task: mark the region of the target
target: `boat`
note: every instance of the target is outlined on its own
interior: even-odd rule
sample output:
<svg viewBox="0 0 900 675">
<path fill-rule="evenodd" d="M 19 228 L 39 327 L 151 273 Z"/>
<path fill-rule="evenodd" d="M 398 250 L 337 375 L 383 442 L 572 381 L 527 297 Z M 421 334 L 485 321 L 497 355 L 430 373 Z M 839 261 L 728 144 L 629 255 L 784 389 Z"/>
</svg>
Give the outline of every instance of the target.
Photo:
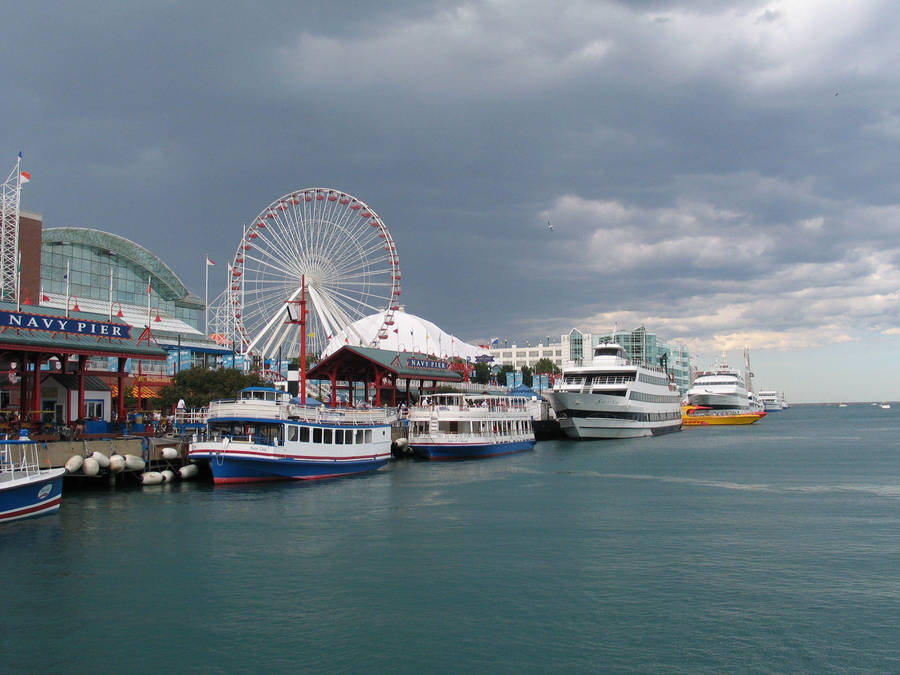
<svg viewBox="0 0 900 675">
<path fill-rule="evenodd" d="M 682 426 L 738 425 L 753 424 L 767 415 L 766 411 L 741 411 L 733 409 L 716 409 L 703 406 L 685 405 L 682 409 Z"/>
<path fill-rule="evenodd" d="M 0 441 L 0 522 L 57 513 L 61 505 L 64 468 L 41 468 L 39 462 L 38 443 L 28 438 L 27 429 L 20 431 L 20 438 L 16 440 L 4 439 Z"/>
<path fill-rule="evenodd" d="M 891 407 L 892 406 L 888 403 L 884 402 L 880 404 L 880 407 L 883 409 L 890 409 Z"/>
<path fill-rule="evenodd" d="M 634 438 L 679 431 L 682 423 L 681 398 L 676 384 L 665 368 L 630 360 L 621 345 L 614 343 L 602 343 L 595 347 L 589 363 L 568 362 L 551 390 L 544 392 L 549 401 L 564 432 L 573 439 Z"/>
<path fill-rule="evenodd" d="M 783 410 L 784 407 L 782 398 L 781 398 L 776 390 L 761 390 L 758 396 L 759 400 L 763 403 L 765 412 L 777 412 Z"/>
<path fill-rule="evenodd" d="M 305 405 L 285 391 L 268 387 L 248 387 L 239 392 L 238 398 L 210 402 L 205 431 L 197 435 L 188 450 L 189 461 L 208 466 L 215 484 L 246 483 L 267 481 L 323 479 L 375 471 L 387 464 L 391 456 L 391 423 L 396 417 L 396 410 L 389 408 L 360 409 Z"/>
<path fill-rule="evenodd" d="M 536 442 L 527 398 L 506 395 L 456 393 L 440 393 L 422 397 L 408 412 L 408 443 L 413 455 L 428 460 L 445 460 L 482 458 L 531 450 Z"/>
<path fill-rule="evenodd" d="M 698 373 L 686 395 L 687 403 L 692 406 L 716 409 L 746 411 L 751 410 L 751 399 L 743 376 L 739 371 L 728 366 L 724 361 L 710 371 Z"/>
</svg>

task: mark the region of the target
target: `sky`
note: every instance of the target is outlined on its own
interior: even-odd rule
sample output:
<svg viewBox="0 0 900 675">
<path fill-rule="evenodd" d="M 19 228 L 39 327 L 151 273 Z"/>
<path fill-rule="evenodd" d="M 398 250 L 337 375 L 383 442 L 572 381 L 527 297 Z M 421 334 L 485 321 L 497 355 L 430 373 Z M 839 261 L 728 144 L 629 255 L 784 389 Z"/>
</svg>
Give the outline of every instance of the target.
<svg viewBox="0 0 900 675">
<path fill-rule="evenodd" d="M 725 353 L 734 366 L 747 345 L 757 388 L 783 390 L 791 402 L 900 399 L 900 6 L 891 0 L 577 1 L 252 2 L 35 2 L 9 5 L 0 24 L 0 60 L 4 63 L 0 171 L 21 150 L 32 181 L 23 189 L 22 208 L 42 214 L 45 227 L 94 227 L 126 237 L 158 254 L 192 291 L 204 296 L 204 258 L 230 260 L 244 228 L 273 199 L 306 187 L 337 187 L 372 206 L 388 227 L 399 252 L 405 309 L 476 345 L 496 336 L 523 344 L 578 329 L 589 333 L 644 326 L 664 341 L 686 344 L 702 369 Z"/>
</svg>

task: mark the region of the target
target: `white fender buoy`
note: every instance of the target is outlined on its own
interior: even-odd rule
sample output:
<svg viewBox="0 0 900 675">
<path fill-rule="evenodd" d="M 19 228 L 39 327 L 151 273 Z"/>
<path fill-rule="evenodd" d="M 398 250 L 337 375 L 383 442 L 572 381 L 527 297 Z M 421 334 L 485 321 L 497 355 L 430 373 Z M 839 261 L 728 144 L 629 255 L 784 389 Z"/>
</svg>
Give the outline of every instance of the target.
<svg viewBox="0 0 900 675">
<path fill-rule="evenodd" d="M 83 462 L 84 458 L 80 455 L 73 455 L 65 464 L 65 468 L 68 473 L 75 473 L 81 469 Z"/>
<path fill-rule="evenodd" d="M 145 466 L 144 460 L 141 458 L 127 453 L 124 457 L 125 465 L 125 469 L 133 471 L 142 471 Z"/>
<path fill-rule="evenodd" d="M 199 470 L 197 464 L 186 464 L 179 469 L 179 474 L 182 479 L 189 479 L 194 477 L 198 475 Z"/>
<path fill-rule="evenodd" d="M 100 468 L 99 462 L 95 459 L 91 457 L 88 457 L 83 460 L 82 467 L 82 471 L 84 475 L 89 476 L 94 476 L 98 475 Z"/>
<path fill-rule="evenodd" d="M 168 460 L 172 460 L 178 457 L 178 450 L 173 447 L 165 447 L 161 449 L 161 455 L 163 459 Z"/>
<path fill-rule="evenodd" d="M 170 482 L 174 480 L 175 476 L 174 470 L 166 469 L 159 473 L 161 473 L 163 479 L 162 482 Z"/>
<path fill-rule="evenodd" d="M 404 451 L 408 444 L 408 440 L 404 437 L 396 439 L 395 444 L 399 451 Z"/>
<path fill-rule="evenodd" d="M 125 468 L 125 461 L 124 457 L 118 454 L 112 454 L 109 459 L 109 468 L 110 472 L 117 473 L 122 472 Z"/>
<path fill-rule="evenodd" d="M 155 471 L 149 471 L 141 474 L 141 483 L 144 485 L 153 485 L 160 484 L 164 481 L 162 473 Z"/>
<path fill-rule="evenodd" d="M 90 457 L 97 461 L 98 465 L 102 468 L 109 468 L 109 458 L 103 453 L 98 451 L 94 451 Z"/>
</svg>

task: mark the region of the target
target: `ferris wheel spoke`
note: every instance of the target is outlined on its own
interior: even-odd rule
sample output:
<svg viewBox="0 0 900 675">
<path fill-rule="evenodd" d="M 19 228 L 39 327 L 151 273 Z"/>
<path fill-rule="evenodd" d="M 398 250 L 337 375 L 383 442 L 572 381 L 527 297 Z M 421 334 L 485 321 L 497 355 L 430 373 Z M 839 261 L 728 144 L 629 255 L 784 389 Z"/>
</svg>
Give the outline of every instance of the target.
<svg viewBox="0 0 900 675">
<path fill-rule="evenodd" d="M 333 336 L 339 331 L 338 324 L 324 300 L 315 288 L 310 287 L 309 291 L 311 300 L 318 316 L 329 338 Z"/>
</svg>

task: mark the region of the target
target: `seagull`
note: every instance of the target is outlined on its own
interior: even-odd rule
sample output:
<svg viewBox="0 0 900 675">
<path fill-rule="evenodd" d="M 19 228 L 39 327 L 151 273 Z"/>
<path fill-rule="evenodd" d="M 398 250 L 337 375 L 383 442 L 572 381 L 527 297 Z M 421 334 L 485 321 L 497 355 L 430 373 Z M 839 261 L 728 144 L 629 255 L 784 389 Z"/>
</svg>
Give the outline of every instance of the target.
<svg viewBox="0 0 900 675">
<path fill-rule="evenodd" d="M 549 220 L 548 221 L 548 229 L 551 231 L 553 231 L 553 226 Z"/>
<path fill-rule="evenodd" d="M 838 96 L 839 94 L 839 92 L 835 92 L 834 96 Z"/>
</svg>

